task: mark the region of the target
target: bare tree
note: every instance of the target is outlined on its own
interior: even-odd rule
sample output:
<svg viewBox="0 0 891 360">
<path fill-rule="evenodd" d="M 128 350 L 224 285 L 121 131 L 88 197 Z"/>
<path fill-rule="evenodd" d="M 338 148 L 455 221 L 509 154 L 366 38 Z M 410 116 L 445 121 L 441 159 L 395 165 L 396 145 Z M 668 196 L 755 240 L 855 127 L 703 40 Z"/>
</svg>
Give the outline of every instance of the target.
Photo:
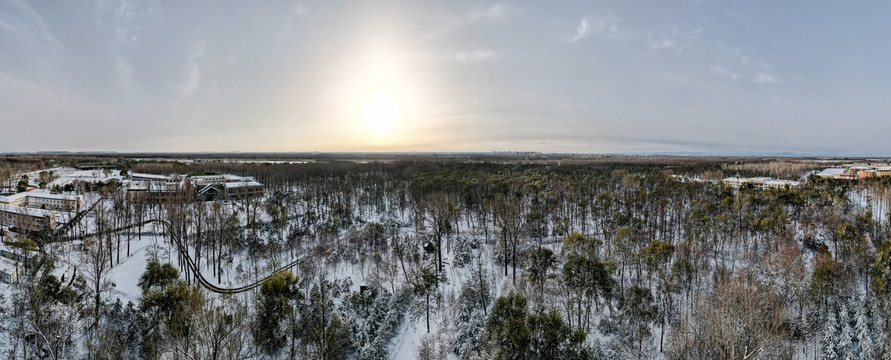
<svg viewBox="0 0 891 360">
<path fill-rule="evenodd" d="M 424 216 L 424 223 L 428 229 L 432 232 L 435 242 L 437 261 L 437 274 L 441 274 L 443 270 L 442 253 L 442 242 L 443 238 L 451 234 L 453 230 L 452 224 L 458 213 L 458 209 L 454 197 L 440 191 L 428 195 L 422 200 L 421 205 Z"/>
<path fill-rule="evenodd" d="M 195 337 L 191 340 L 202 345 L 195 348 L 195 359 L 226 360 L 251 359 L 257 357 L 257 352 L 251 340 L 251 333 L 245 329 L 244 325 L 249 321 L 247 317 L 248 313 L 247 306 L 232 296 L 223 296 L 219 303 L 207 302 L 199 309 L 199 313 L 194 318 L 194 333 Z"/>
<path fill-rule="evenodd" d="M 81 310 L 79 306 L 80 289 L 75 286 L 61 284 L 55 276 L 38 271 L 38 276 L 29 278 L 17 284 L 13 301 L 18 305 L 16 312 L 22 316 L 22 321 L 16 324 L 13 334 L 22 339 L 22 357 L 28 359 L 32 358 L 49 359 L 67 359 L 75 356 L 78 340 L 77 335 L 81 333 L 84 323 Z"/>
<path fill-rule="evenodd" d="M 695 308 L 688 319 L 679 322 L 679 326 L 670 337 L 668 355 L 669 359 L 710 359 L 717 358 L 726 359 L 787 358 L 792 356 L 785 353 L 784 342 L 789 336 L 788 331 L 784 326 L 784 311 L 783 300 L 751 273 L 744 273 L 730 279 L 720 280 L 713 292 L 695 301 Z"/>
<path fill-rule="evenodd" d="M 513 192 L 510 194 L 497 196 L 495 203 L 494 218 L 495 224 L 499 231 L 499 235 L 501 239 L 504 258 L 504 275 L 508 276 L 508 265 L 510 264 L 512 268 L 512 281 L 516 284 L 516 272 L 518 256 L 520 249 L 522 237 L 521 237 L 525 222 L 525 208 L 522 197 Z"/>
<path fill-rule="evenodd" d="M 111 283 L 106 278 L 111 269 L 108 260 L 113 256 L 107 247 L 102 244 L 101 240 L 91 237 L 83 240 L 83 250 L 79 255 L 82 273 L 89 284 L 93 294 L 93 302 L 91 310 L 93 320 L 88 329 L 88 335 L 87 344 L 88 356 L 91 358 L 94 344 L 94 337 L 98 329 L 103 309 L 102 294 L 111 288 Z"/>
</svg>

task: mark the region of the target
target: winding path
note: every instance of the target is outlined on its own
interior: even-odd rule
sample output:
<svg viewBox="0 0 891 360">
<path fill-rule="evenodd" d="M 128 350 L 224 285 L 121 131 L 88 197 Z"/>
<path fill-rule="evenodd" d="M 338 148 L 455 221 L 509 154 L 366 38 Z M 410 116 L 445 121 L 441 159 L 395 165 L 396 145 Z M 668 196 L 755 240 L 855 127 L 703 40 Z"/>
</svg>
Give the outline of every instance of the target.
<svg viewBox="0 0 891 360">
<path fill-rule="evenodd" d="M 120 227 L 89 234 L 55 239 L 55 242 L 67 242 L 101 234 L 107 234 L 130 229 L 135 227 L 142 226 L 153 223 L 159 223 L 165 226 L 170 239 L 176 246 L 179 253 L 185 257 L 189 269 L 194 275 L 196 282 L 206 289 L 212 292 L 222 294 L 236 294 L 252 290 L 258 287 L 266 280 L 277 274 L 292 268 L 300 264 L 303 259 L 298 259 L 278 268 L 265 277 L 247 285 L 229 288 L 220 287 L 207 280 L 203 275 L 198 266 L 191 257 L 187 247 L 182 242 L 180 238 L 171 231 L 171 225 L 168 221 L 160 219 L 153 219 L 127 225 Z"/>
</svg>

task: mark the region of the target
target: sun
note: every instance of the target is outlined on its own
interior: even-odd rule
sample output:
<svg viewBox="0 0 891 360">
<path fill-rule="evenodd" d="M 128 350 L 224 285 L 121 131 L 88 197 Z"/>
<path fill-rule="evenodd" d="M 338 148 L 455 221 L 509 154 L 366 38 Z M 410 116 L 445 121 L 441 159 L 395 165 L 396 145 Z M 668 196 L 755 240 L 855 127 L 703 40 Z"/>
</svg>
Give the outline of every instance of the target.
<svg viewBox="0 0 891 360">
<path fill-rule="evenodd" d="M 400 111 L 398 103 L 388 93 L 381 92 L 369 98 L 365 105 L 364 109 L 363 118 L 365 125 L 379 136 L 383 136 L 397 127 L 400 122 Z"/>
</svg>

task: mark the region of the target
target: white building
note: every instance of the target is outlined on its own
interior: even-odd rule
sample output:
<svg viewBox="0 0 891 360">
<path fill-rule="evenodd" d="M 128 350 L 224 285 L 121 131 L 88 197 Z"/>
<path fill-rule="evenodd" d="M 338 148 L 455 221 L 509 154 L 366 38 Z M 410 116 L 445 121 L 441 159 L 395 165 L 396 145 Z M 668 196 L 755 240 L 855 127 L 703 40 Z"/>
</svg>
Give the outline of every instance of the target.
<svg viewBox="0 0 891 360">
<path fill-rule="evenodd" d="M 794 190 L 800 188 L 800 184 L 798 181 L 790 180 L 778 180 L 767 177 L 739 178 L 741 177 L 731 177 L 723 179 L 722 183 L 727 187 L 740 188 L 750 185 L 756 189 L 760 190 L 769 189 L 779 189 Z"/>
<path fill-rule="evenodd" d="M 800 188 L 800 183 L 796 181 L 790 180 L 767 180 L 764 184 L 764 188 L 768 189 L 791 190 Z"/>
<path fill-rule="evenodd" d="M 75 212 L 80 211 L 83 205 L 83 195 L 71 195 L 53 194 L 47 191 L 41 190 L 34 190 L 13 194 L 6 196 L 0 196 L 0 204 L 50 210 L 71 211 Z"/>
<path fill-rule="evenodd" d="M 29 230 L 55 229 L 56 225 L 55 213 L 45 210 L 38 209 L 20 206 L 16 206 L 4 204 L 0 204 L 0 224 L 20 229 Z"/>
<path fill-rule="evenodd" d="M 246 177 L 229 174 L 213 175 L 156 176 L 153 181 L 145 174 L 133 174 L 133 181 L 128 182 L 128 200 L 135 202 L 161 203 L 166 202 L 189 202 L 201 200 L 207 201 L 221 199 L 231 199 L 259 197 L 263 195 L 264 187 L 252 177 Z"/>
<path fill-rule="evenodd" d="M 0 260 L 0 283 L 10 284 L 14 283 L 18 281 L 18 267 L 10 262 L 6 261 Z"/>
<path fill-rule="evenodd" d="M 725 186 L 730 187 L 739 188 L 744 186 L 748 183 L 748 179 L 746 178 L 734 177 L 730 177 L 729 178 L 725 178 L 722 182 Z"/>
<path fill-rule="evenodd" d="M 139 182 L 171 182 L 175 180 L 169 176 L 150 174 L 138 173 L 132 173 L 131 176 L 132 181 Z"/>
<path fill-rule="evenodd" d="M 820 172 L 815 175 L 821 178 L 838 178 L 846 172 L 846 169 L 842 168 L 827 168 Z"/>
</svg>

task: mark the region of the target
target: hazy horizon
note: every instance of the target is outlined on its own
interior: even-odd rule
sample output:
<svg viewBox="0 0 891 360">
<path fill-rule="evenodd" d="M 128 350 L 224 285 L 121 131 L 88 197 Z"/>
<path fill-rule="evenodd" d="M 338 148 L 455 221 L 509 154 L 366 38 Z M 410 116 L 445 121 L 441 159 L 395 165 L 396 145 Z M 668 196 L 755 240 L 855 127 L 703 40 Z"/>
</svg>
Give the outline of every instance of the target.
<svg viewBox="0 0 891 360">
<path fill-rule="evenodd" d="M 451 152 L 536 151 L 552 153 L 616 153 L 787 154 L 817 156 L 878 156 L 891 150 L 883 135 L 891 132 L 891 114 L 884 102 L 891 96 L 891 45 L 884 38 L 891 26 L 884 18 L 891 3 L 753 2 L 722 4 L 687 1 L 675 3 L 631 3 L 622 1 L 541 3 L 528 1 L 382 2 L 169 3 L 150 1 L 94 1 L 62 3 L 7 0 L 0 7 L 0 99 L 5 137 L 0 152 L 74 151 L 161 152 Z M 366 126 L 371 105 L 375 117 L 390 116 L 399 121 Z M 388 95 L 383 103 L 372 101 L 380 94 Z"/>
</svg>

